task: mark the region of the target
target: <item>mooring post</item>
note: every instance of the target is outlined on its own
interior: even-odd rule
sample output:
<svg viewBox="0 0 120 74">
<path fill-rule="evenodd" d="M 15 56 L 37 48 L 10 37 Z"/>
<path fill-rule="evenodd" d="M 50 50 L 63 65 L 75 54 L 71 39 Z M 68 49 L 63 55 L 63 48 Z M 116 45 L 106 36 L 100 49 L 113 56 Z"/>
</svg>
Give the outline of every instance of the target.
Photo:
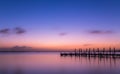
<svg viewBox="0 0 120 74">
<path fill-rule="evenodd" d="M 80 56 L 81 51 L 80 53 L 80 48 L 78 53 Z"/>
<path fill-rule="evenodd" d="M 99 55 L 99 48 L 97 48 L 97 55 Z"/>
<path fill-rule="evenodd" d="M 111 57 L 111 46 L 109 49 L 109 54 Z"/>
<path fill-rule="evenodd" d="M 95 49 L 93 47 L 93 52 L 92 52 L 94 56 L 95 54 Z"/>
<path fill-rule="evenodd" d="M 75 56 L 77 51 L 75 48 Z"/>
<path fill-rule="evenodd" d="M 81 48 L 81 56 L 83 52 Z"/>
<path fill-rule="evenodd" d="M 105 55 L 105 48 L 103 48 L 103 55 Z"/>
<path fill-rule="evenodd" d="M 85 54 L 88 55 L 88 49 L 86 47 L 86 51 Z"/>
<path fill-rule="evenodd" d="M 90 49 L 91 51 L 90 47 L 88 53 L 90 56 L 91 54 L 89 53 L 91 53 Z"/>
<path fill-rule="evenodd" d="M 116 53 L 116 48 L 114 46 L 113 51 L 114 56 L 116 54 L 115 51 Z"/>
</svg>

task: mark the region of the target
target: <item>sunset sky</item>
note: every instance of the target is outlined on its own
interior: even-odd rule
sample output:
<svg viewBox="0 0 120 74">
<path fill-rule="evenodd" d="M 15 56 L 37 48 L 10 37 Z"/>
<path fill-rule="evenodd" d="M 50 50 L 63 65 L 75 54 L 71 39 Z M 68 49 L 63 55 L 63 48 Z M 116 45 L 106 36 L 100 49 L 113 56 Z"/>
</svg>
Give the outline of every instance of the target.
<svg viewBox="0 0 120 74">
<path fill-rule="evenodd" d="M 120 1 L 118 0 L 0 0 L 0 47 L 7 47 L 22 46 L 26 46 L 34 48 L 53 49 L 65 49 L 82 48 L 86 48 L 91 47 L 89 48 L 98 47 L 116 47 L 120 48 Z"/>
</svg>

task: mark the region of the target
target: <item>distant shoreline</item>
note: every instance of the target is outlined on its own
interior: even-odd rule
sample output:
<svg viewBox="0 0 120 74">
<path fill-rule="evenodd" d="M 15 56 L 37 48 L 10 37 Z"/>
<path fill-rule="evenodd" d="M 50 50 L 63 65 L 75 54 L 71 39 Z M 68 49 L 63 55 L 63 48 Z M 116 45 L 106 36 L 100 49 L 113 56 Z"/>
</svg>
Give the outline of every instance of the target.
<svg viewBox="0 0 120 74">
<path fill-rule="evenodd" d="M 1 52 L 62 52 L 60 51 L 0 51 Z"/>
</svg>

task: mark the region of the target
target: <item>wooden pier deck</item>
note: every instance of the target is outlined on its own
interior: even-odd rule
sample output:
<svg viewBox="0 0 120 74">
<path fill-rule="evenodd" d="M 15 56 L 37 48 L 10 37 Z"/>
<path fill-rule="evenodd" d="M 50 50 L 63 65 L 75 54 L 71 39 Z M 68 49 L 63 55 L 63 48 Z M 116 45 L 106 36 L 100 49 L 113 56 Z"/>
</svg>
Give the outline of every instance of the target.
<svg viewBox="0 0 120 74">
<path fill-rule="evenodd" d="M 105 48 L 101 49 L 97 48 L 98 49 L 93 49 L 95 48 L 91 49 L 90 48 L 85 50 L 79 49 L 77 50 L 76 48 L 74 51 L 68 52 L 61 52 L 60 55 L 63 56 L 92 56 L 105 57 L 120 57 L 120 50 L 116 50 L 115 48 L 111 49 L 113 48 L 109 48 L 107 51 Z"/>
</svg>

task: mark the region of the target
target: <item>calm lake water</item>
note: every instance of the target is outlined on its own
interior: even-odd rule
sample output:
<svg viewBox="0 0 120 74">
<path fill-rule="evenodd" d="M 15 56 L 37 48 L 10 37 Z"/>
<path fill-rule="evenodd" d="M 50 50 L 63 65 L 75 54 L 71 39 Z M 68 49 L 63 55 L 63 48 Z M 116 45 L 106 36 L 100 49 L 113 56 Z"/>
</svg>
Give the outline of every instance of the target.
<svg viewBox="0 0 120 74">
<path fill-rule="evenodd" d="M 67 56 L 69 57 L 63 57 L 58 53 L 49 53 L 45 52 L 47 53 L 0 53 L 0 74 L 120 74 L 120 59 L 118 58 L 101 58 L 79 57 L 73 57 Z"/>
</svg>

